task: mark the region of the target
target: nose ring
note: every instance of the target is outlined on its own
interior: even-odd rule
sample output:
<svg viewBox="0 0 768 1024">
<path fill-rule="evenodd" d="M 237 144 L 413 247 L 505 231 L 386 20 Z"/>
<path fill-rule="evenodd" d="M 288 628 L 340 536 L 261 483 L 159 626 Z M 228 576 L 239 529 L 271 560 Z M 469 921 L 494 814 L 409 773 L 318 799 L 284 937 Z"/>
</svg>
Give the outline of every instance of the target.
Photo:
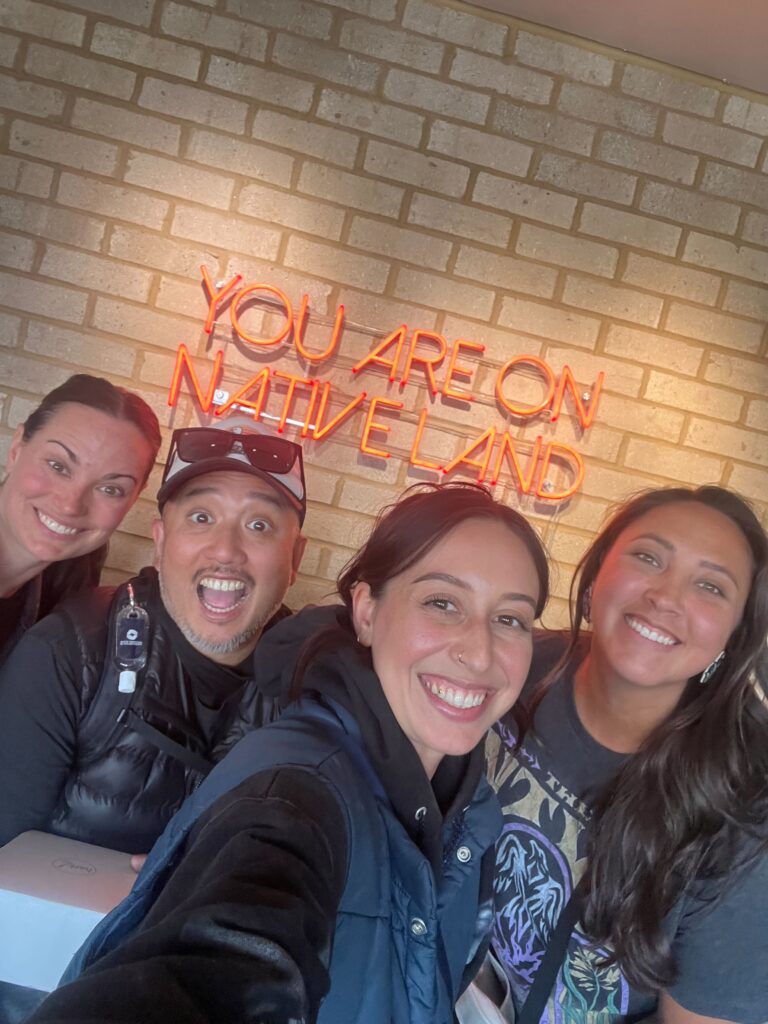
<svg viewBox="0 0 768 1024">
<path fill-rule="evenodd" d="M 460 664 L 464 665 L 463 652 L 459 652 L 457 655 L 457 660 Z"/>
</svg>

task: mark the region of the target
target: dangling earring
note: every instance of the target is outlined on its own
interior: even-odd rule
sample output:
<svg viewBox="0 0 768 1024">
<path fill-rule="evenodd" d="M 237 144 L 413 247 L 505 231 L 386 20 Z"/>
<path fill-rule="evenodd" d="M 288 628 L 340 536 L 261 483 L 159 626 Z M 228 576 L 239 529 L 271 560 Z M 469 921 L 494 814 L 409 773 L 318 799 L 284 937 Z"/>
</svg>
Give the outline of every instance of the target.
<svg viewBox="0 0 768 1024">
<path fill-rule="evenodd" d="M 707 684 L 715 673 L 724 659 L 725 655 L 724 649 L 705 669 L 701 674 L 699 680 L 700 684 Z"/>
<path fill-rule="evenodd" d="M 590 585 L 584 592 L 582 603 L 582 615 L 587 624 L 591 624 L 592 586 Z"/>
</svg>

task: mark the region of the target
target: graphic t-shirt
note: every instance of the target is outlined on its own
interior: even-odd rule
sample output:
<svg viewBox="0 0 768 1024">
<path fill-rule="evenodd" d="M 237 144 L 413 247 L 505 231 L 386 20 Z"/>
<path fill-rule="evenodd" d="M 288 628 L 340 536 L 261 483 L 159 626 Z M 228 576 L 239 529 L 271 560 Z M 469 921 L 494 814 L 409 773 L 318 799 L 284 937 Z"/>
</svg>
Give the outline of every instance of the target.
<svg viewBox="0 0 768 1024">
<path fill-rule="evenodd" d="M 512 755 L 517 729 L 511 715 L 496 725 L 488 740 L 489 779 L 497 792 L 504 816 L 504 829 L 497 845 L 493 947 L 508 977 L 517 1010 L 522 1006 L 556 923 L 586 867 L 587 833 L 591 804 L 599 790 L 615 775 L 628 755 L 617 754 L 598 744 L 585 730 L 577 714 L 570 675 L 556 681 L 536 712 L 536 734 L 529 730 L 517 755 Z M 681 1005 L 695 1013 L 750 1024 L 760 1024 L 768 1019 L 768 856 L 764 853 L 745 870 L 714 887 L 690 885 L 665 921 L 679 969 L 679 979 L 668 991 Z M 632 989 L 617 964 L 602 964 L 606 951 L 592 944 L 577 926 L 542 1019 L 542 1024 L 615 1024 L 640 1020 L 654 1012 L 657 996 Z"/>
</svg>

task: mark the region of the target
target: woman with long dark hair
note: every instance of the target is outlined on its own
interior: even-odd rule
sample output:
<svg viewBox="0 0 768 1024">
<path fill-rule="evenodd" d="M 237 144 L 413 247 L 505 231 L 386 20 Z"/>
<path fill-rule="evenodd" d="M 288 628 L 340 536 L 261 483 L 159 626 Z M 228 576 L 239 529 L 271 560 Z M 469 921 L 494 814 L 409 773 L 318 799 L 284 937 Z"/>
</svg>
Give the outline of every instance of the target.
<svg viewBox="0 0 768 1024">
<path fill-rule="evenodd" d="M 506 820 L 496 856 L 494 950 L 518 1014 L 539 973 L 551 970 L 541 994 L 541 1021 L 632 1021 L 656 1011 L 663 1024 L 719 1020 L 756 1024 L 768 1019 L 768 709 L 765 698 L 768 621 L 768 538 L 749 506 L 732 492 L 712 486 L 655 490 L 631 499 L 612 517 L 582 559 L 572 587 L 573 627 L 560 664 L 528 703 L 534 724 L 518 750 L 515 723 L 502 719 L 489 745 L 491 776 Z M 563 949 L 542 966 L 559 921 L 578 920 L 578 926 L 559 930 Z M 551 636 L 538 649 L 539 674 L 564 642 Z"/>
<path fill-rule="evenodd" d="M 320 1021 L 324 1024 L 450 1024 L 455 1000 L 483 953 L 489 927 L 493 845 L 501 823 L 497 804 L 484 777 L 485 730 L 513 705 L 530 665 L 533 623 L 541 612 L 548 594 L 548 565 L 536 533 L 519 514 L 494 501 L 483 488 L 468 485 L 424 488 L 408 494 L 379 518 L 368 540 L 337 581 L 342 606 L 308 610 L 273 627 L 257 647 L 256 678 L 287 682 L 301 639 L 316 632 L 304 648 L 296 675 L 300 697 L 275 723 L 246 736 L 216 768 L 181 810 L 154 848 L 130 898 L 98 928 L 81 960 L 90 966 L 80 978 L 50 996 L 33 1021 L 254 1022 Z"/>
<path fill-rule="evenodd" d="M 102 378 L 78 373 L 50 392 L 15 433 L 8 453 L 5 479 L 0 490 L 0 660 L 4 659 L 24 631 L 45 615 L 68 594 L 87 586 L 97 586 L 107 551 L 107 541 L 139 495 L 146 482 L 161 442 L 157 418 L 143 398 Z"/>
</svg>

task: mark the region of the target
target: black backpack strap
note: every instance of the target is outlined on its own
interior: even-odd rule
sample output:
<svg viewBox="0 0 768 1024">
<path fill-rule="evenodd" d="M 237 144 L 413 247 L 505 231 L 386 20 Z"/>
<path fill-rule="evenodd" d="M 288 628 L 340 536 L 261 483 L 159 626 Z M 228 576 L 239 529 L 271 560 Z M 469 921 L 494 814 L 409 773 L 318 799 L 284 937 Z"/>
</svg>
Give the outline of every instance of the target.
<svg viewBox="0 0 768 1024">
<path fill-rule="evenodd" d="M 538 1024 L 544 1011 L 547 1001 L 552 991 L 557 975 L 564 960 L 570 937 L 581 915 L 583 900 L 578 888 L 573 893 L 561 913 L 534 978 L 533 983 L 517 1018 L 516 1024 Z"/>
</svg>

